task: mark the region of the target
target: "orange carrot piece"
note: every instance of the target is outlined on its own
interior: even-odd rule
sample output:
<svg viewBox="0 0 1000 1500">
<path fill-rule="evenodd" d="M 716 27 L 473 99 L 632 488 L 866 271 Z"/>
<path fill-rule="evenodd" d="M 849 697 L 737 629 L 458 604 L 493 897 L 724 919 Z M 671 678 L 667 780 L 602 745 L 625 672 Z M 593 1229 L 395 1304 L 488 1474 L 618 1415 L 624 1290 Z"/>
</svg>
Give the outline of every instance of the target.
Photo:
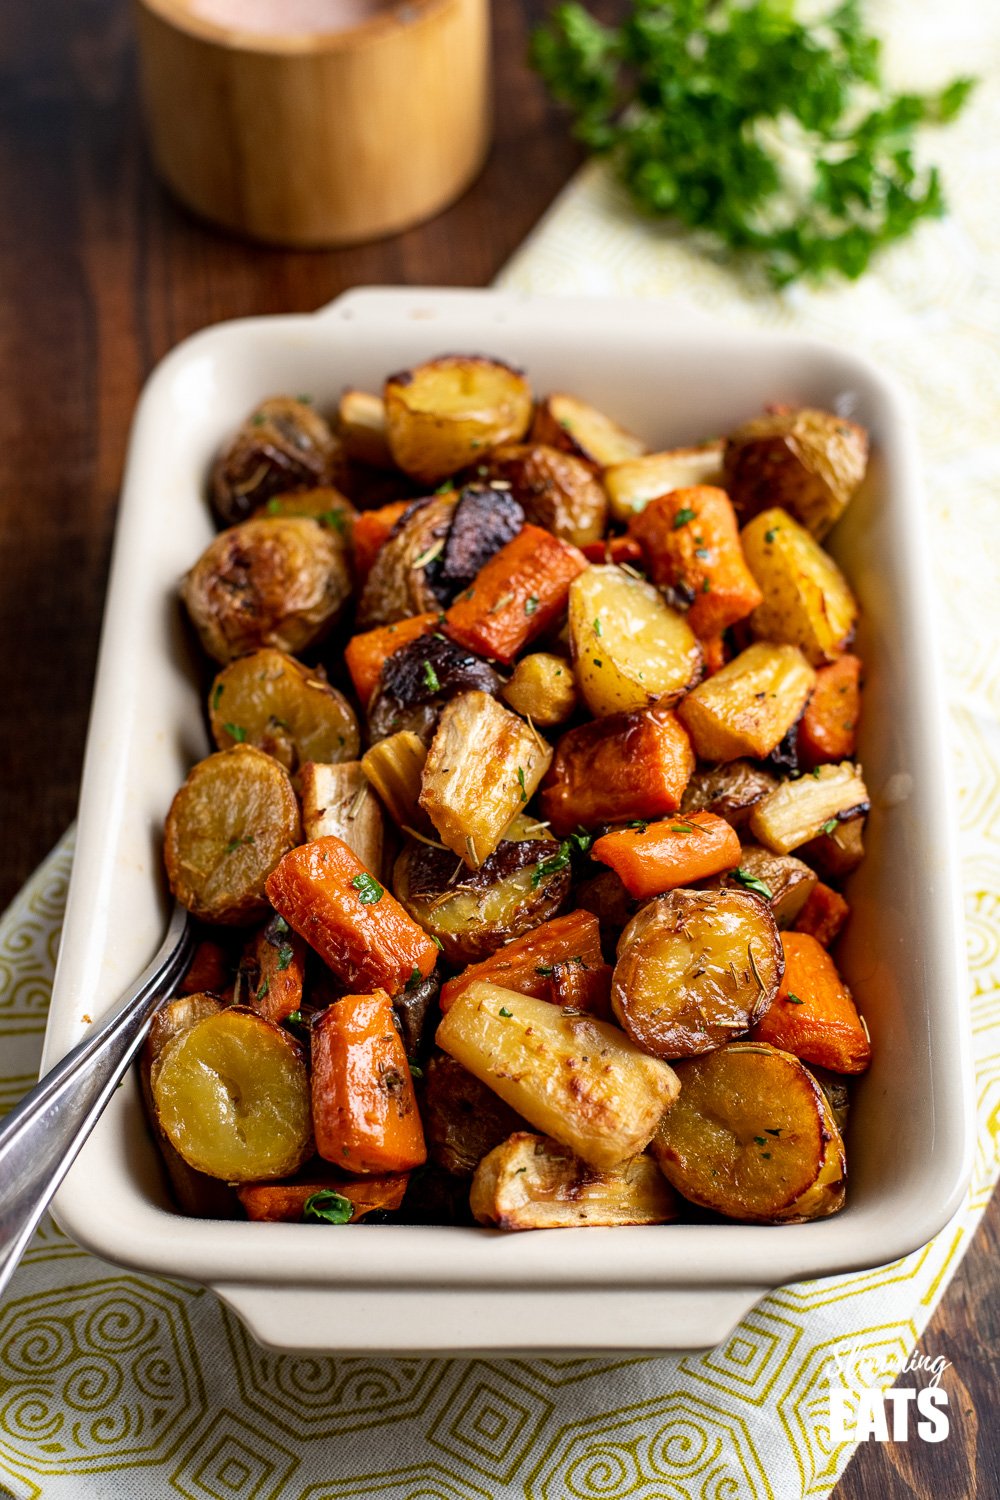
<svg viewBox="0 0 1000 1500">
<path fill-rule="evenodd" d="M 614 970 L 612 965 L 603 962 L 594 966 L 582 965 L 573 959 L 555 964 L 551 982 L 551 997 L 554 1002 L 565 1008 L 588 1013 L 598 1018 L 611 1021 L 613 1017 L 611 1005 L 611 988 Z"/>
<path fill-rule="evenodd" d="M 672 713 L 652 709 L 608 715 L 571 730 L 560 738 L 540 795 L 543 818 L 549 821 L 556 836 L 565 837 L 579 825 L 590 828 L 603 822 L 622 822 L 640 818 L 653 819 L 677 811 L 696 761 L 687 733 Z"/>
<path fill-rule="evenodd" d="M 352 637 L 344 651 L 344 658 L 360 703 L 366 709 L 378 686 L 382 667 L 387 659 L 397 651 L 434 627 L 440 616 L 434 613 L 424 613 L 367 631 Z"/>
<path fill-rule="evenodd" d="M 741 847 L 738 835 L 726 820 L 711 813 L 696 811 L 682 817 L 677 816 L 639 828 L 614 831 L 596 840 L 591 849 L 592 858 L 610 866 L 618 875 L 631 895 L 641 900 L 736 867 L 740 863 Z"/>
<path fill-rule="evenodd" d="M 580 910 L 546 921 L 481 962 L 468 966 L 462 973 L 447 981 L 441 989 L 439 1001 L 441 1012 L 446 1013 L 463 992 L 474 982 L 484 980 L 535 998 L 562 1003 L 555 994 L 557 971 L 562 965 L 589 974 L 603 966 L 599 921 L 593 913 Z"/>
<path fill-rule="evenodd" d="M 180 993 L 186 995 L 200 994 L 204 992 L 219 993 L 232 987 L 232 968 L 224 948 L 213 940 L 203 940 L 197 945 L 188 970 L 180 986 Z"/>
<path fill-rule="evenodd" d="M 355 583 L 359 589 L 366 579 L 381 547 L 385 543 L 397 522 L 412 502 L 404 500 L 385 505 L 378 509 L 361 512 L 355 519 L 353 529 L 353 558 Z"/>
<path fill-rule="evenodd" d="M 566 608 L 570 583 L 588 566 L 585 556 L 574 546 L 529 523 L 484 565 L 469 588 L 459 595 L 446 614 L 445 632 L 460 645 L 505 664 L 510 664 L 522 649 L 557 621 Z"/>
<path fill-rule="evenodd" d="M 785 959 L 785 970 L 778 993 L 769 1010 L 751 1031 L 751 1038 L 774 1045 L 810 1063 L 841 1073 L 863 1073 L 872 1059 L 870 1040 L 850 994 L 827 951 L 809 934 L 794 931 L 780 933 Z"/>
<path fill-rule="evenodd" d="M 729 659 L 724 637 L 720 634 L 702 641 L 704 678 L 710 677 L 720 670 L 726 664 Z"/>
<path fill-rule="evenodd" d="M 368 1173 L 405 1172 L 426 1162 L 426 1148 L 411 1075 L 403 1044 L 394 1022 L 391 1001 L 383 989 L 370 994 L 349 995 L 333 1003 L 313 1024 L 311 1036 L 313 1126 L 317 1153 L 346 1171 Z"/>
<path fill-rule="evenodd" d="M 410 917 L 387 889 L 369 872 L 346 843 L 335 836 L 326 836 L 290 850 L 268 877 L 266 887 L 270 903 L 348 986 L 384 988 L 391 996 L 400 992 L 417 971 L 426 978 L 434 969 L 439 951 L 431 939 Z"/>
<path fill-rule="evenodd" d="M 283 919 L 271 919 L 257 934 L 249 947 L 248 957 L 256 978 L 255 986 L 247 1001 L 251 1008 L 277 1025 L 301 1008 L 305 973 L 305 944 Z"/>
<path fill-rule="evenodd" d="M 597 564 L 641 564 L 643 555 L 642 548 L 637 540 L 627 535 L 609 537 L 584 545 L 581 550 L 589 562 Z"/>
<path fill-rule="evenodd" d="M 794 926 L 794 931 L 809 934 L 825 948 L 829 948 L 839 935 L 850 913 L 849 904 L 840 893 L 822 882 L 818 882 L 811 892 Z"/>
<path fill-rule="evenodd" d="M 823 763 L 853 759 L 856 749 L 857 726 L 860 712 L 862 661 L 856 656 L 847 653 L 833 663 L 818 670 L 814 687 L 798 727 L 797 747 L 804 764 L 810 768 Z"/>
<path fill-rule="evenodd" d="M 323 1163 L 313 1163 L 294 1178 L 285 1181 L 244 1184 L 237 1188 L 237 1196 L 249 1220 L 271 1222 L 303 1222 L 306 1202 L 317 1194 L 335 1194 L 348 1200 L 352 1210 L 349 1222 L 356 1223 L 373 1211 L 395 1211 L 401 1206 L 409 1180 L 409 1174 L 351 1178 L 334 1172 Z"/>
<path fill-rule="evenodd" d="M 658 586 L 669 585 L 691 599 L 687 621 L 700 639 L 715 637 L 762 603 L 763 595 L 746 564 L 741 545 L 738 524 L 726 492 L 711 486 L 695 486 L 674 491 L 651 501 L 629 524 L 629 533 L 641 543 L 650 579 Z"/>
</svg>

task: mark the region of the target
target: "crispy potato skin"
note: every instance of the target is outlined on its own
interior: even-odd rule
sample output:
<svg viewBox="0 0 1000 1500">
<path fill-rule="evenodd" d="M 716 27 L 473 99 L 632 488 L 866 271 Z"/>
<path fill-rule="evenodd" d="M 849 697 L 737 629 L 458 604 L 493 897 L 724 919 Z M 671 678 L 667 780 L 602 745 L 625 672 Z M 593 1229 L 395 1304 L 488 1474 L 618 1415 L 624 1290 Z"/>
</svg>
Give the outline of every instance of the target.
<svg viewBox="0 0 1000 1500">
<path fill-rule="evenodd" d="M 308 403 L 280 395 L 263 401 L 242 425 L 219 456 L 213 468 L 210 487 L 213 508 L 224 525 L 232 525 L 245 519 L 258 507 L 277 494 L 324 485 L 330 476 L 337 445 L 328 425 Z"/>
<path fill-rule="evenodd" d="M 422 1100 L 422 1111 L 430 1160 L 453 1175 L 470 1177 L 483 1157 L 525 1124 L 520 1116 L 482 1082 L 447 1053 L 437 1051 L 429 1060 Z"/>
<path fill-rule="evenodd" d="M 730 436 L 725 449 L 725 486 L 738 512 L 746 520 L 776 504 L 791 513 L 820 541 L 837 521 L 863 480 L 868 460 L 868 434 L 855 423 L 815 408 L 780 411 L 753 419 Z"/>
<path fill-rule="evenodd" d="M 268 645 L 294 655 L 323 638 L 337 621 L 350 594 L 351 587 L 344 546 L 338 535 L 311 518 L 291 517 L 248 521 L 223 532 L 210 544 L 183 581 L 181 595 L 208 655 L 221 663 Z"/>
<path fill-rule="evenodd" d="M 542 812 L 557 837 L 564 837 L 580 825 L 589 828 L 602 823 L 657 817 L 677 810 L 696 762 L 687 734 L 672 713 L 658 709 L 610 715 L 568 731 L 558 742 L 555 756 L 541 793 Z"/>
<path fill-rule="evenodd" d="M 613 1169 L 601 1172 L 589 1167 L 558 1141 L 527 1132 L 517 1132 L 489 1153 L 477 1166 L 469 1199 L 476 1221 L 510 1231 L 533 1229 L 651 1224 L 664 1223 L 676 1217 L 676 1199 L 652 1158 L 641 1154 Z"/>
<path fill-rule="evenodd" d="M 765 511 L 744 527 L 741 536 L 746 561 L 763 594 L 763 601 L 750 614 L 750 627 L 757 638 L 798 646 L 813 666 L 819 667 L 843 654 L 853 633 L 859 608 L 842 572 L 809 532 L 778 507 Z"/>
<path fill-rule="evenodd" d="M 829 1215 L 843 1207 L 846 1166 L 841 1137 L 831 1109 L 819 1085 L 797 1058 L 763 1043 L 735 1043 L 677 1064 L 681 1095 L 653 1138 L 652 1152 L 669 1182 L 688 1200 L 734 1219 L 750 1222 L 797 1222 Z"/>
<path fill-rule="evenodd" d="M 691 691 L 678 707 L 678 715 L 689 734 L 699 758 L 710 762 L 727 761 L 748 757 L 764 758 L 771 753 L 801 716 L 816 676 L 798 647 L 757 642 Z"/>
<path fill-rule="evenodd" d="M 581 693 L 590 711 L 598 717 L 647 707 L 658 700 L 665 707 L 676 702 L 701 678 L 702 654 L 697 639 L 683 615 L 666 604 L 656 588 L 613 565 L 591 565 L 573 581 L 569 593 L 569 623 L 575 673 Z"/>
<path fill-rule="evenodd" d="M 334 763 L 355 759 L 361 744 L 356 715 L 344 695 L 328 684 L 322 672 L 305 666 L 285 653 L 267 647 L 233 661 L 216 676 L 209 694 L 209 713 L 212 736 L 221 751 L 240 743 L 250 743 L 278 760 L 290 773 L 307 761 Z"/>
<path fill-rule="evenodd" d="M 581 548 L 602 538 L 606 526 L 608 503 L 606 492 L 589 465 L 573 455 L 542 443 L 504 444 L 491 454 L 485 466 L 491 478 L 509 484 L 528 521 Z"/>
<path fill-rule="evenodd" d="M 443 550 L 456 508 L 456 496 L 445 495 L 417 502 L 397 521 L 391 534 L 377 552 L 361 593 L 356 622 L 357 628 L 364 631 L 428 613 L 441 613 L 442 603 L 432 585 L 429 566 Z"/>
<path fill-rule="evenodd" d="M 767 903 L 746 891 L 722 890 L 715 892 L 678 889 L 643 906 L 622 933 L 612 987 L 612 1007 L 618 1021 L 635 1043 L 656 1056 L 671 1059 L 705 1054 L 747 1031 L 769 1008 L 778 989 L 784 967 L 781 942 Z"/>
<path fill-rule="evenodd" d="M 194 766 L 170 806 L 165 825 L 164 856 L 170 888 L 178 901 L 199 918 L 209 922 L 240 925 L 251 921 L 269 911 L 264 882 L 283 856 L 298 843 L 301 835 L 298 803 L 288 774 L 275 759 L 250 745 L 239 745 L 206 758 Z"/>
<path fill-rule="evenodd" d="M 521 372 L 500 361 L 476 356 L 447 355 L 388 378 L 383 393 L 388 443 L 394 461 L 404 472 L 423 483 L 434 484 L 481 460 L 491 448 L 522 438 L 532 417 L 531 389 Z"/>
</svg>

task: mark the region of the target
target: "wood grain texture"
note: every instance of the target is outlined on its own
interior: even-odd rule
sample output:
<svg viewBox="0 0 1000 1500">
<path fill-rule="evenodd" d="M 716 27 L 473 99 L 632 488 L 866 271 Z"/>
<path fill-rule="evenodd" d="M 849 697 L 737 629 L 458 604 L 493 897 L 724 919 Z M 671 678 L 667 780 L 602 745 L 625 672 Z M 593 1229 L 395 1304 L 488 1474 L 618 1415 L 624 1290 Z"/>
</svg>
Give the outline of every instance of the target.
<svg viewBox="0 0 1000 1500">
<path fill-rule="evenodd" d="M 116 502 L 129 423 L 141 382 L 175 342 L 211 322 L 241 314 L 310 310 L 354 284 L 424 283 L 477 285 L 489 281 L 535 223 L 580 159 L 561 119 L 523 63 L 528 30 L 547 8 L 542 0 L 498 0 L 494 6 L 497 67 L 496 143 L 483 175 L 457 205 L 430 224 L 381 243 L 330 252 L 284 252 L 251 247 L 203 226 L 173 203 L 153 179 L 140 135 L 135 63 L 127 0 L 6 0 L 0 42 L 4 113 L 0 144 L 0 640 L 4 648 L 6 729 L 0 740 L 0 814 L 3 832 L 0 904 L 6 903 L 74 816 Z M 1000 1248 L 1000 1198 L 996 1199 L 921 1345 L 954 1362 L 947 1374 L 953 1433 L 944 1444 L 866 1445 L 836 1491 L 836 1500 L 968 1500 L 1000 1495 L 1000 1428 L 995 1420 L 1000 1338 L 995 1269 Z M 605 0 L 604 15 L 620 10 L 618 0 Z"/>
</svg>

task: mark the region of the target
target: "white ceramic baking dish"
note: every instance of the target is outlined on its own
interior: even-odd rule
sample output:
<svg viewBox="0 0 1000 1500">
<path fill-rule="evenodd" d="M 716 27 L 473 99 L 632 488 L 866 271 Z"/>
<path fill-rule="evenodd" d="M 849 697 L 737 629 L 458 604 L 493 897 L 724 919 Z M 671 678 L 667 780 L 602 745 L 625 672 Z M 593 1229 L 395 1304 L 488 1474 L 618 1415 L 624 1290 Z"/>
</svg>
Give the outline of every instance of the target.
<svg viewBox="0 0 1000 1500">
<path fill-rule="evenodd" d="M 593 401 L 655 445 L 672 445 L 726 430 L 775 399 L 833 407 L 865 423 L 875 439 L 870 476 L 830 544 L 861 598 L 867 683 L 860 752 L 872 798 L 867 860 L 851 881 L 852 916 L 842 963 L 872 1030 L 875 1062 L 857 1090 L 848 1137 L 850 1182 L 847 1208 L 829 1220 L 788 1227 L 700 1224 L 502 1234 L 476 1229 L 381 1226 L 358 1231 L 185 1219 L 170 1208 L 133 1079 L 119 1091 L 57 1197 L 57 1220 L 74 1239 L 113 1262 L 209 1284 L 265 1344 L 288 1349 L 338 1351 L 564 1351 L 651 1350 L 714 1345 L 764 1292 L 785 1282 L 887 1263 L 927 1241 L 958 1208 L 971 1166 L 971 1093 L 959 898 L 945 739 L 914 440 L 892 382 L 859 356 L 802 338 L 689 325 L 655 303 L 550 300 L 471 291 L 370 290 L 351 293 L 317 315 L 244 320 L 209 329 L 177 348 L 152 375 L 136 415 L 121 506 L 80 806 L 78 843 L 46 1042 L 46 1067 L 68 1049 L 148 960 L 166 923 L 159 836 L 165 811 L 191 763 L 208 751 L 196 683 L 177 604 L 177 581 L 213 534 L 204 492 L 207 465 L 221 440 L 264 395 L 308 391 L 322 407 L 332 405 L 346 382 L 376 389 L 387 372 L 444 351 L 489 351 L 526 367 L 537 390 L 570 389 Z"/>
</svg>

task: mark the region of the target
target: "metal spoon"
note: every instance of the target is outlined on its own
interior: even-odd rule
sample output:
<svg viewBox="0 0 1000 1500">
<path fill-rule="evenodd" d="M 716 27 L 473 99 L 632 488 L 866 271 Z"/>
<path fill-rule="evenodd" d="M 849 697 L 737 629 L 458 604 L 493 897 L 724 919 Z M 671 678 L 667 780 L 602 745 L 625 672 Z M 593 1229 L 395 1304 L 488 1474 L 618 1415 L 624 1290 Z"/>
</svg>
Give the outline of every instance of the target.
<svg viewBox="0 0 1000 1500">
<path fill-rule="evenodd" d="M 183 907 L 175 906 L 164 940 L 151 963 L 123 995 L 112 1013 L 50 1070 L 0 1125 L 0 1292 L 1 1296 L 40 1218 L 141 1045 L 153 1017 L 186 967 L 194 944 L 192 921 Z"/>
</svg>

